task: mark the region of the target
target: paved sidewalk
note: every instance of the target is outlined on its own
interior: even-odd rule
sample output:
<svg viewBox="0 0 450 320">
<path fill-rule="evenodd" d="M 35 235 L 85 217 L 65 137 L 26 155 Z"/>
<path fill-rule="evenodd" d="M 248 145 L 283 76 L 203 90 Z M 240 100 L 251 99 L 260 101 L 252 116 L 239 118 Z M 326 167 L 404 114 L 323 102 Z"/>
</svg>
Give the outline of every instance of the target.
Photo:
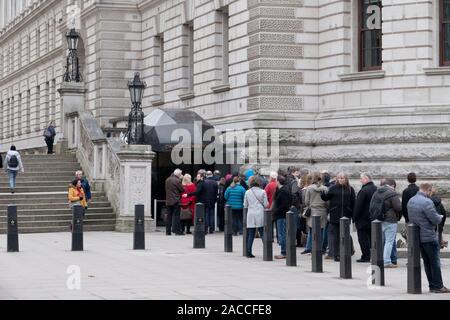
<svg viewBox="0 0 450 320">
<path fill-rule="evenodd" d="M 386 287 L 379 289 L 367 289 L 367 264 L 356 263 L 359 253 L 353 257 L 353 279 L 347 280 L 339 279 L 339 263 L 324 259 L 324 274 L 311 273 L 311 257 L 299 254 L 304 248 L 298 248 L 298 267 L 286 267 L 284 260 L 262 261 L 262 239 L 255 239 L 254 249 L 255 259 L 242 258 L 242 236 L 234 237 L 234 253 L 223 253 L 223 232 L 206 236 L 206 249 L 192 249 L 192 235 L 167 237 L 163 232 L 146 233 L 146 251 L 132 251 L 133 235 L 128 233 L 106 232 L 89 232 L 84 234 L 84 252 L 71 252 L 71 233 L 21 234 L 19 241 L 21 253 L 6 253 L 6 235 L 0 235 L 0 299 L 222 299 L 333 299 L 450 299 L 450 294 L 429 294 L 425 275 L 422 268 L 422 295 L 406 295 L 406 259 L 399 259 L 399 269 L 386 269 Z M 79 266 L 81 273 L 81 290 L 71 290 L 66 286 L 70 275 L 66 272 L 71 265 Z M 441 259 L 444 284 L 450 287 L 450 260 Z M 274 254 L 279 254 L 279 248 L 274 242 Z"/>
</svg>

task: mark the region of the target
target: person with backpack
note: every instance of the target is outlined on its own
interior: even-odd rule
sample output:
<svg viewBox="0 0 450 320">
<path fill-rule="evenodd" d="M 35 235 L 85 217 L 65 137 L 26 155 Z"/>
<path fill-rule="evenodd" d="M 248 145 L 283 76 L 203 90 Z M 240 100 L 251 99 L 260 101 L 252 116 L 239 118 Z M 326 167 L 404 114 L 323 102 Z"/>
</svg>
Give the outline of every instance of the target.
<svg viewBox="0 0 450 320">
<path fill-rule="evenodd" d="M 49 124 L 49 125 L 44 131 L 43 135 L 48 149 L 47 154 L 54 154 L 53 150 L 54 138 L 56 135 L 56 133 L 53 120 Z"/>
<path fill-rule="evenodd" d="M 396 184 L 394 179 L 382 179 L 381 186 L 373 195 L 369 208 L 370 217 L 371 221 L 377 220 L 382 221 L 382 230 L 384 242 L 384 248 L 383 252 L 384 266 L 386 268 L 398 268 L 397 264 L 393 262 L 393 258 L 396 259 L 396 257 L 392 257 L 393 251 L 393 246 L 395 245 L 397 230 L 397 222 L 401 219 L 402 209 L 399 195 L 395 192 Z"/>
<path fill-rule="evenodd" d="M 415 224 L 419 227 L 420 237 L 420 248 L 426 274 L 429 284 L 430 293 L 450 293 L 450 290 L 443 285 L 440 260 L 440 247 L 438 241 L 438 235 L 436 231 L 437 227 L 442 221 L 442 216 L 437 212 L 433 201 L 429 198 L 432 194 L 432 183 L 421 183 L 419 192 L 413 197 L 409 201 L 407 205 L 409 218 L 410 222 Z"/>
<path fill-rule="evenodd" d="M 248 208 L 247 215 L 247 250 L 246 254 L 247 258 L 252 258 L 256 257 L 252 254 L 252 247 L 255 236 L 257 230 L 262 240 L 263 239 L 264 233 L 264 211 L 268 206 L 269 203 L 265 191 L 261 187 L 261 181 L 255 176 L 249 177 L 249 183 L 250 189 L 245 192 L 244 201 L 244 207 Z"/>
<path fill-rule="evenodd" d="M 16 182 L 16 178 L 19 171 L 24 172 L 23 164 L 19 153 L 16 149 L 15 145 L 12 145 L 7 153 L 5 157 L 4 165 L 5 171 L 8 174 L 9 178 L 9 184 L 12 195 L 13 194 L 15 193 Z"/>
</svg>

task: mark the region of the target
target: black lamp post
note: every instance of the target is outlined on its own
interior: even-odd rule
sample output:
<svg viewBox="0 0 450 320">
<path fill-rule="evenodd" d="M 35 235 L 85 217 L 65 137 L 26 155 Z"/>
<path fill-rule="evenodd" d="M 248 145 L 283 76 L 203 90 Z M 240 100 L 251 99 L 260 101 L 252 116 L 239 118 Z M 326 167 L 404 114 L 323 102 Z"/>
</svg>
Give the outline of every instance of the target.
<svg viewBox="0 0 450 320">
<path fill-rule="evenodd" d="M 67 58 L 66 71 L 64 75 L 64 82 L 81 82 L 82 78 L 79 69 L 79 62 L 77 54 L 77 48 L 80 35 L 73 27 L 66 34 L 67 41 L 69 52 Z"/>
<path fill-rule="evenodd" d="M 133 80 L 128 82 L 128 87 L 130 92 L 130 96 L 132 104 L 132 108 L 129 114 L 128 125 L 128 144 L 142 144 L 144 135 L 144 114 L 141 106 L 144 90 L 146 86 L 145 82 L 141 81 L 140 74 L 136 72 Z"/>
</svg>

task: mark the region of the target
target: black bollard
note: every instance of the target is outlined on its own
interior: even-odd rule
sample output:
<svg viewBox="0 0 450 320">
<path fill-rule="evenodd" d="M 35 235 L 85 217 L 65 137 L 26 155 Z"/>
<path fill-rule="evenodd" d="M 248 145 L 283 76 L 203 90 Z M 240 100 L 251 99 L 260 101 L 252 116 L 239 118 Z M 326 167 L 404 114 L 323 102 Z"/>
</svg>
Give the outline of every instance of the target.
<svg viewBox="0 0 450 320">
<path fill-rule="evenodd" d="M 350 226 L 350 219 L 346 217 L 342 217 L 340 220 L 340 277 L 344 279 L 352 279 L 351 253 L 351 249 Z"/>
<path fill-rule="evenodd" d="M 72 251 L 83 251 L 83 218 L 84 210 L 83 206 L 79 205 L 74 205 L 72 209 L 73 212 L 72 217 Z"/>
<path fill-rule="evenodd" d="M 248 208 L 244 208 L 243 211 L 243 256 L 246 256 L 247 254 L 247 214 Z"/>
<path fill-rule="evenodd" d="M 383 253 L 384 246 L 382 234 L 382 221 L 376 220 L 371 222 L 371 241 L 372 239 L 371 248 L 371 265 L 376 267 L 374 277 L 374 284 L 377 286 L 385 286 L 384 268 L 384 264 Z"/>
<path fill-rule="evenodd" d="M 134 236 L 133 249 L 136 250 L 140 249 L 141 250 L 145 250 L 145 237 L 144 216 L 144 205 L 142 204 L 139 204 L 135 205 L 135 217 L 134 232 Z"/>
<path fill-rule="evenodd" d="M 421 285 L 421 275 L 420 252 L 420 234 L 419 227 L 416 225 L 411 223 L 407 225 L 407 243 L 408 251 L 407 274 L 407 293 L 414 294 L 422 294 Z"/>
<path fill-rule="evenodd" d="M 225 205 L 225 218 L 224 239 L 224 252 L 233 252 L 233 238 L 232 217 L 232 208 L 229 204 Z"/>
<path fill-rule="evenodd" d="M 272 211 L 268 209 L 266 209 L 264 213 L 264 226 L 263 247 L 263 261 L 273 261 L 273 232 Z"/>
<path fill-rule="evenodd" d="M 289 266 L 297 266 L 296 245 L 296 220 L 295 213 L 291 211 L 288 211 L 286 215 L 286 224 L 287 222 L 286 229 L 286 265 Z"/>
<path fill-rule="evenodd" d="M 205 248 L 205 208 L 203 203 L 197 203 L 195 207 L 194 229 L 193 238 L 193 248 Z"/>
<path fill-rule="evenodd" d="M 316 272 L 319 273 L 323 272 L 322 248 L 322 241 L 321 222 L 320 224 L 321 217 L 318 215 L 311 215 L 312 221 L 312 272 Z"/>
<path fill-rule="evenodd" d="M 7 221 L 8 225 L 7 232 L 8 232 L 7 237 L 7 252 L 19 252 L 18 232 L 17 215 L 17 206 L 15 205 L 8 205 L 7 210 Z"/>
</svg>

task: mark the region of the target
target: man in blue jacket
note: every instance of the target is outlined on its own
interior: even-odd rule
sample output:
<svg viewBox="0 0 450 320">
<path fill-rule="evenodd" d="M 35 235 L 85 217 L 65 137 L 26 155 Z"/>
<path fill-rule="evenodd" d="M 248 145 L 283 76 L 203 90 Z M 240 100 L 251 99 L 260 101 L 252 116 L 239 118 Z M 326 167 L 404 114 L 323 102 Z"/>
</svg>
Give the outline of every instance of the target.
<svg viewBox="0 0 450 320">
<path fill-rule="evenodd" d="M 432 201 L 429 197 L 432 192 L 432 183 L 421 183 L 419 192 L 409 200 L 407 206 L 409 221 L 419 226 L 420 232 L 420 246 L 426 274 L 429 284 L 430 292 L 435 293 L 449 293 L 450 291 L 443 284 L 440 263 L 440 255 L 439 257 L 440 246 L 438 242 L 437 225 L 442 221 L 442 216 L 438 214 Z"/>
</svg>

